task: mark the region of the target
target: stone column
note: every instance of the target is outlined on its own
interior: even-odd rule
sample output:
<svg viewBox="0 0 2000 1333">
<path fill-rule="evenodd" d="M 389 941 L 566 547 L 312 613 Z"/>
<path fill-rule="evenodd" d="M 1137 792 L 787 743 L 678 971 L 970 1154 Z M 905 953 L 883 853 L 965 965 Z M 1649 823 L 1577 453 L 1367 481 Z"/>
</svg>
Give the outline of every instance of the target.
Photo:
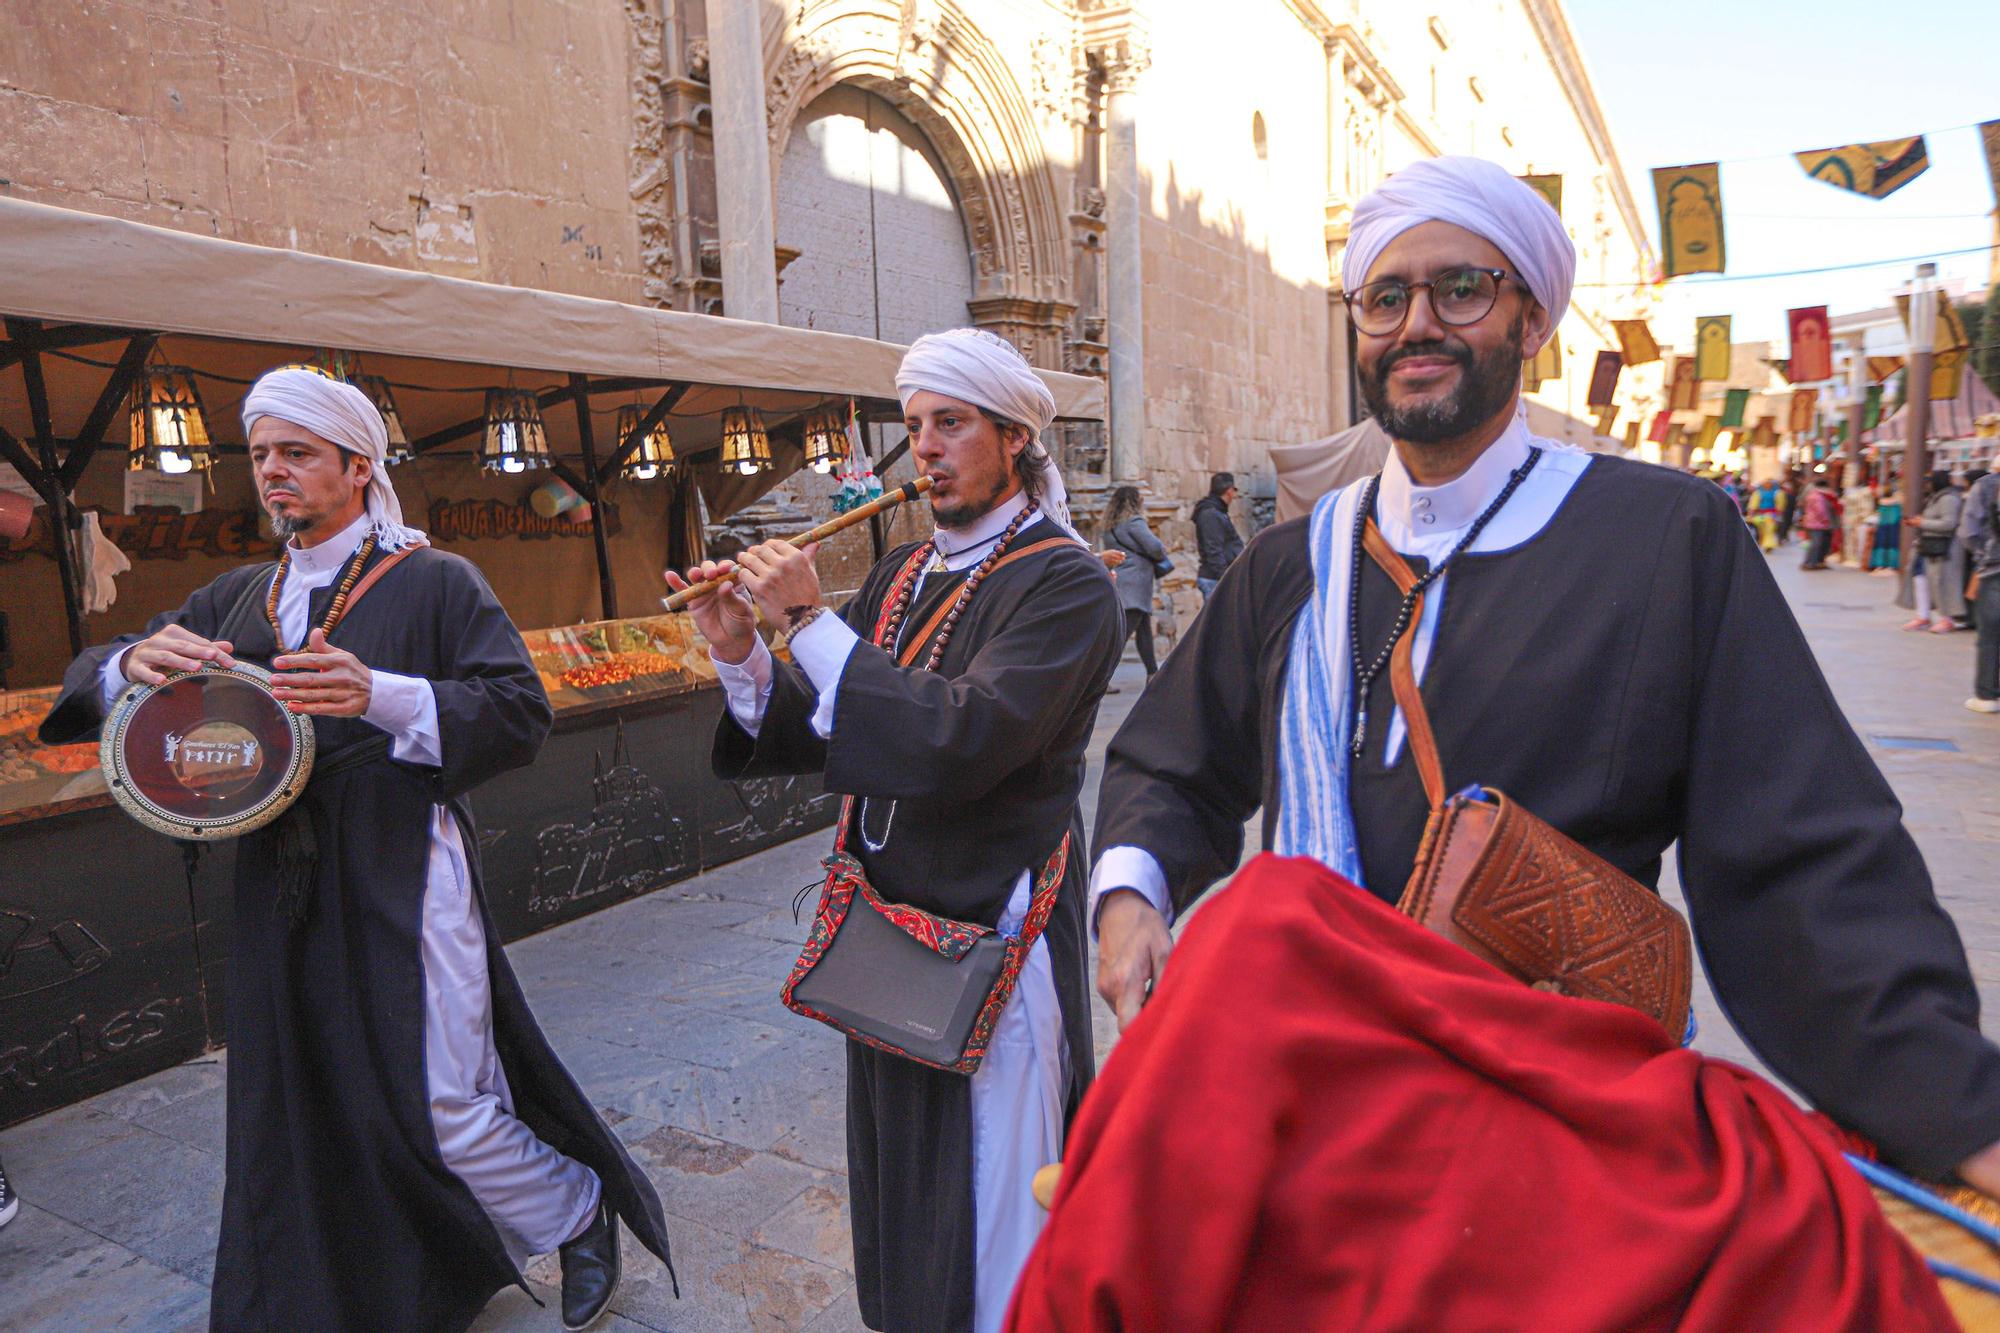
<svg viewBox="0 0 2000 1333">
<path fill-rule="evenodd" d="M 773 190 L 766 108 L 760 0 L 706 0 L 710 93 L 724 313 L 734 318 L 779 323 Z"/>
<path fill-rule="evenodd" d="M 1144 379 L 1142 220 L 1145 205 L 1136 146 L 1136 84 L 1150 59 L 1142 38 L 1130 31 L 1102 50 L 1106 79 L 1105 189 L 1108 234 L 1106 300 L 1108 327 L 1111 431 L 1109 469 L 1113 484 L 1140 483 L 1144 478 L 1146 401 Z"/>
</svg>

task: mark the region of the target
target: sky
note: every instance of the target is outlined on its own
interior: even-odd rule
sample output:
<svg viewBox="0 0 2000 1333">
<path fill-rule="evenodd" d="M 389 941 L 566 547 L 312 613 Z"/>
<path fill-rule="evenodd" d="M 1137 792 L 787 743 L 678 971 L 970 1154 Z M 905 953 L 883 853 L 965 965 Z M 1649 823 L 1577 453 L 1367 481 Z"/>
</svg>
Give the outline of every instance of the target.
<svg viewBox="0 0 2000 1333">
<path fill-rule="evenodd" d="M 1721 161 L 1727 279 L 1675 278 L 1653 312 L 1653 331 L 1660 342 L 1689 346 L 1696 315 L 1732 314 L 1734 341 L 1786 340 L 1786 309 L 1827 304 L 1834 314 L 1886 306 L 1913 275 L 1915 261 L 1759 281 L 1741 277 L 1975 249 L 1980 253 L 1937 259 L 1939 275 L 1986 287 L 1995 200 L 1975 128 L 1953 128 L 2000 117 L 2000 4 L 1992 0 L 1909 0 L 1888 4 L 1835 0 L 1681 0 L 1667 7 L 1626 0 L 1567 0 L 1567 8 L 1634 199 L 1657 249 L 1657 215 L 1650 174 L 1653 167 Z M 1907 136 L 1926 133 L 1931 168 L 1885 200 L 1873 200 L 1810 180 L 1790 155 L 1797 151 Z"/>
</svg>

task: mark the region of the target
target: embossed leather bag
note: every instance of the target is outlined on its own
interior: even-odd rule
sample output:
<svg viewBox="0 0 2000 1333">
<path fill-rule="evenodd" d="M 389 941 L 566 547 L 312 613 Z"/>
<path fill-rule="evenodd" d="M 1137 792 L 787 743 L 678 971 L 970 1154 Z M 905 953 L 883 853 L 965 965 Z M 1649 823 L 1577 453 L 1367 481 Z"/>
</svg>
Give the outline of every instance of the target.
<svg viewBox="0 0 2000 1333">
<path fill-rule="evenodd" d="M 1390 665 L 1391 683 L 1432 812 L 1399 905 L 1402 911 L 1509 974 L 1541 989 L 1624 1005 L 1655 1018 L 1677 1040 L 1687 1031 L 1692 978 L 1692 947 L 1689 926 L 1676 910 L 1653 892 L 1495 790 L 1472 787 L 1446 799 L 1442 764 L 1412 665 L 1413 628 L 1396 644 Z M 1417 582 L 1407 563 L 1386 543 L 1371 518 L 1363 540 L 1368 552 L 1405 593 Z M 1421 599 L 1410 625 L 1421 620 Z"/>
</svg>

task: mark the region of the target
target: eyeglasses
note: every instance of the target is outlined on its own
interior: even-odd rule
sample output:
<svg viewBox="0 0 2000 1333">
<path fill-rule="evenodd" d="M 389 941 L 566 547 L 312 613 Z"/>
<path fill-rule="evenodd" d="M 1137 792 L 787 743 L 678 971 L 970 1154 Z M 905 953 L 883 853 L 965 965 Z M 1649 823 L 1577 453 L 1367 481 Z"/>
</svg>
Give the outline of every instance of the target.
<svg viewBox="0 0 2000 1333">
<path fill-rule="evenodd" d="M 1513 280 L 1506 270 L 1470 266 L 1443 270 L 1428 282 L 1407 282 L 1396 278 L 1366 284 L 1344 298 L 1359 331 L 1376 337 L 1395 333 L 1406 323 L 1416 290 L 1429 289 L 1432 313 L 1445 325 L 1457 327 L 1474 324 L 1484 318 L 1496 304 L 1501 282 Z"/>
</svg>

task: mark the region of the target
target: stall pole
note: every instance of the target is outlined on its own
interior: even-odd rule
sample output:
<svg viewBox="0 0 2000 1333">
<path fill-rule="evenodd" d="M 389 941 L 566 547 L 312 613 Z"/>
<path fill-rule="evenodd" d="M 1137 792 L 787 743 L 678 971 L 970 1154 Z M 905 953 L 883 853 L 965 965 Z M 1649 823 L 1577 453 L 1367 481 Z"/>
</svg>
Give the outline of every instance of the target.
<svg viewBox="0 0 2000 1333">
<path fill-rule="evenodd" d="M 568 378 L 573 392 L 583 464 L 582 473 L 588 488 L 587 497 L 592 507 L 592 532 L 599 574 L 602 620 L 618 619 L 616 590 L 609 558 L 606 528 L 607 515 L 602 503 L 587 376 L 572 372 Z"/>
<path fill-rule="evenodd" d="M 62 590 L 72 656 L 81 655 L 85 646 L 79 580 L 74 561 L 73 534 L 81 523 L 63 485 L 61 467 L 56 456 L 51 417 L 38 347 L 42 331 L 39 320 L 8 318 L 4 321 L 10 340 L 23 350 L 20 362 L 40 459 L 39 468 L 22 469 L 16 460 L 16 468 L 39 490 L 50 508 L 50 525 Z M 11 453 L 25 453 L 15 441 Z"/>
</svg>

